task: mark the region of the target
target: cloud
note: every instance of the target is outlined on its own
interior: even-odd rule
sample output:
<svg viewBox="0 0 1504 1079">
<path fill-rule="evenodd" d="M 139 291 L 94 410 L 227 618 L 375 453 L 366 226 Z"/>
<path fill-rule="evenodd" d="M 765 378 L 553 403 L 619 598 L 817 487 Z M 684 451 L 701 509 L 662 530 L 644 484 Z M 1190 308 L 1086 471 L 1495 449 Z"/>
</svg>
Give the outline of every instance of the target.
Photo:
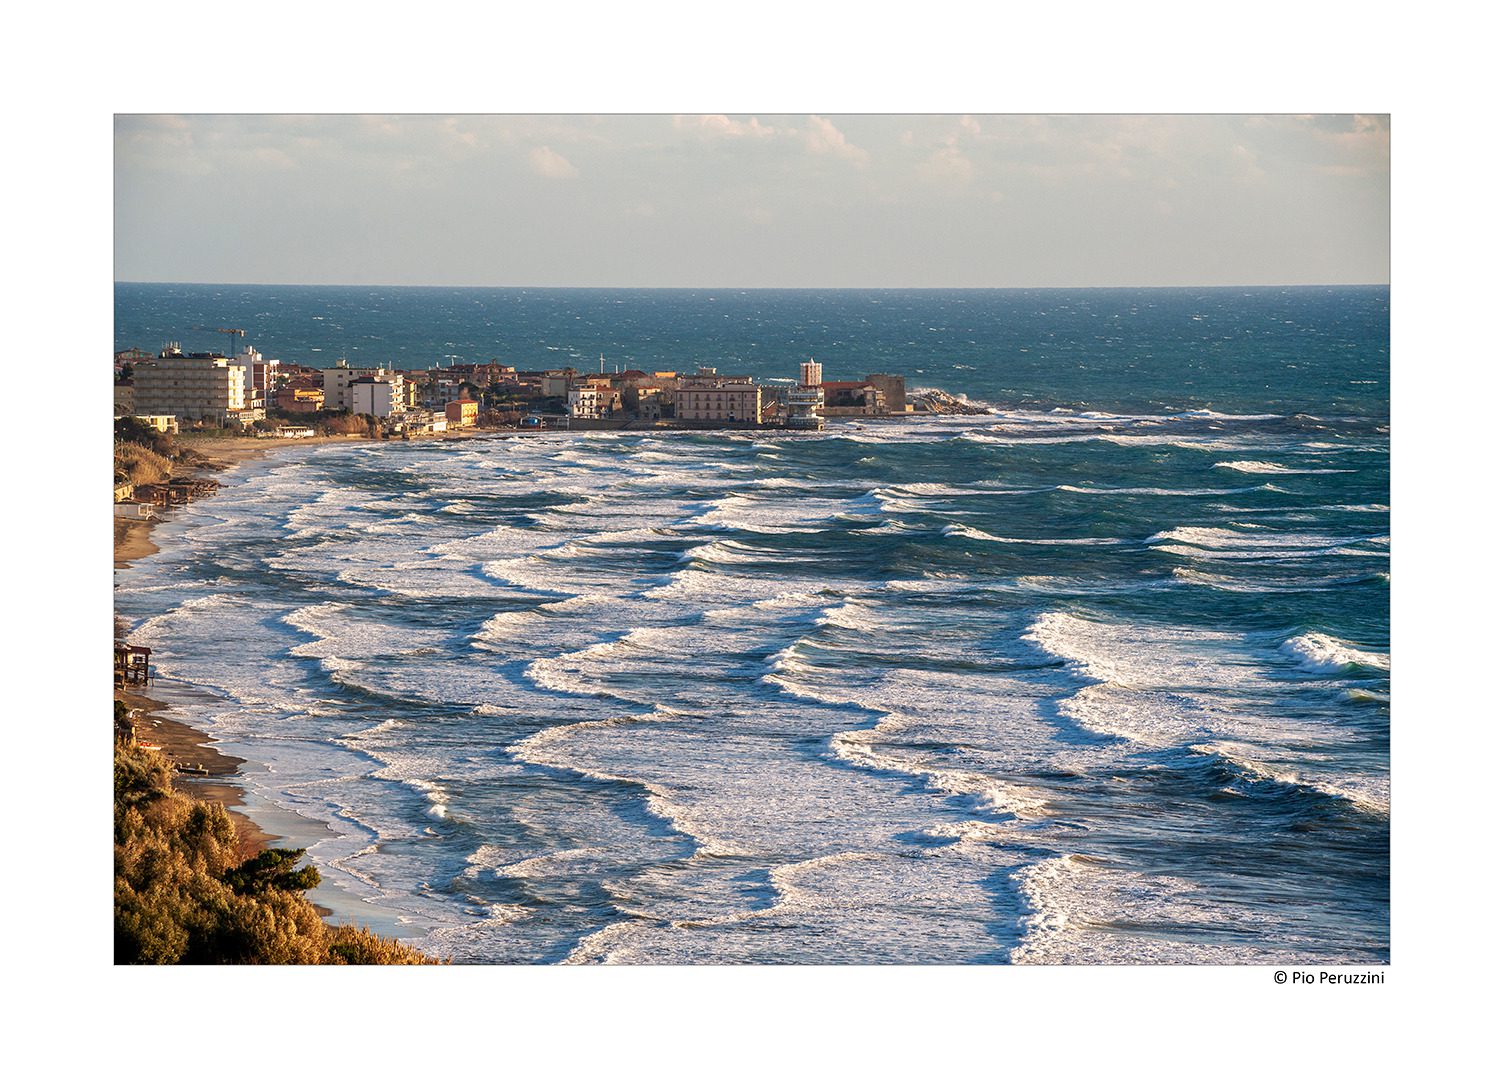
<svg viewBox="0 0 1504 1079">
<path fill-rule="evenodd" d="M 578 175 L 578 170 L 567 158 L 546 146 L 540 146 L 530 150 L 529 161 L 534 171 L 544 177 L 559 179 L 573 178 Z"/>
<path fill-rule="evenodd" d="M 288 170 L 298 168 L 297 164 L 291 156 L 280 148 L 268 146 L 255 148 L 251 153 L 256 163 L 280 170 Z"/>
<path fill-rule="evenodd" d="M 810 151 L 819 154 L 827 154 L 858 163 L 865 163 L 869 156 L 866 151 L 846 141 L 845 137 L 833 123 L 823 117 L 810 116 L 805 134 L 805 144 Z"/>
<path fill-rule="evenodd" d="M 688 116 L 678 114 L 672 119 L 675 130 L 687 131 L 710 137 L 723 138 L 765 138 L 780 134 L 777 128 L 762 124 L 755 116 L 746 121 L 735 120 L 722 114 Z"/>
<path fill-rule="evenodd" d="M 933 153 L 918 166 L 921 177 L 938 186 L 957 188 L 968 186 L 975 175 L 975 164 L 952 142 Z"/>
<path fill-rule="evenodd" d="M 917 165 L 918 175 L 929 184 L 937 187 L 958 190 L 969 186 L 977 172 L 976 165 L 961 148 L 963 135 L 970 139 L 979 137 L 981 132 L 979 123 L 972 116 L 962 116 L 958 123 L 959 130 L 954 130 L 943 138 L 942 144 Z"/>
<path fill-rule="evenodd" d="M 478 136 L 474 131 L 463 128 L 458 118 L 452 117 L 444 121 L 442 127 L 444 133 L 452 140 L 461 144 L 470 149 L 475 149 L 480 145 Z"/>
</svg>

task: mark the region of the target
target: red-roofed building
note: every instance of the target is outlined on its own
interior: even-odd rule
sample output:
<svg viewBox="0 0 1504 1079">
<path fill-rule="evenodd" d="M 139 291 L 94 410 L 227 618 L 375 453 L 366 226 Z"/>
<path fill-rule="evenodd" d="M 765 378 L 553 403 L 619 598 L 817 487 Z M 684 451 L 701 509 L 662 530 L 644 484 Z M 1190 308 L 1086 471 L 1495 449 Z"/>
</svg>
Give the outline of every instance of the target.
<svg viewBox="0 0 1504 1079">
<path fill-rule="evenodd" d="M 881 390 L 868 381 L 831 381 L 821 383 L 825 401 L 822 411 L 826 416 L 859 415 L 878 415 L 884 411 L 884 396 Z"/>
<path fill-rule="evenodd" d="M 478 420 L 479 405 L 477 401 L 466 399 L 462 399 L 446 403 L 444 411 L 449 427 L 461 427 L 474 426 Z"/>
</svg>

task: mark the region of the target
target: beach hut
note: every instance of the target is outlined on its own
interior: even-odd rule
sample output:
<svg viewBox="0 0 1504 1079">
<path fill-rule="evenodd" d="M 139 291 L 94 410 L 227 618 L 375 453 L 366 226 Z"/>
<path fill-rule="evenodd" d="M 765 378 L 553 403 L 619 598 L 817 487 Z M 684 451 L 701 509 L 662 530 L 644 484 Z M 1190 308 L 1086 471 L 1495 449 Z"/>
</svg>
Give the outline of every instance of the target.
<svg viewBox="0 0 1504 1079">
<path fill-rule="evenodd" d="M 114 673 L 116 685 L 122 687 L 129 685 L 140 686 L 150 685 L 152 677 L 149 658 L 152 649 L 142 646 L 133 646 L 118 640 L 114 647 Z"/>
</svg>

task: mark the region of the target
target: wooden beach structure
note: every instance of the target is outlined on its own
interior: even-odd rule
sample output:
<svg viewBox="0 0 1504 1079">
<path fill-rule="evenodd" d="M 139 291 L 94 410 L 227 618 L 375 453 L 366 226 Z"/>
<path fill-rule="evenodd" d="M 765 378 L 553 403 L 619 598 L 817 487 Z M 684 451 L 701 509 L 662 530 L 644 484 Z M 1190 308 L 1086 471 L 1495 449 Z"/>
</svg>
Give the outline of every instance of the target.
<svg viewBox="0 0 1504 1079">
<path fill-rule="evenodd" d="M 130 645 L 123 641 L 116 641 L 114 647 L 114 680 L 116 687 L 136 686 L 143 687 L 151 685 L 154 680 L 149 658 L 152 650 L 148 647 Z"/>
<path fill-rule="evenodd" d="M 207 479 L 195 478 L 194 479 L 174 480 L 165 483 L 137 485 L 134 492 L 135 501 L 142 502 L 162 508 L 190 503 L 195 498 L 211 494 L 221 485 L 216 481 Z"/>
</svg>

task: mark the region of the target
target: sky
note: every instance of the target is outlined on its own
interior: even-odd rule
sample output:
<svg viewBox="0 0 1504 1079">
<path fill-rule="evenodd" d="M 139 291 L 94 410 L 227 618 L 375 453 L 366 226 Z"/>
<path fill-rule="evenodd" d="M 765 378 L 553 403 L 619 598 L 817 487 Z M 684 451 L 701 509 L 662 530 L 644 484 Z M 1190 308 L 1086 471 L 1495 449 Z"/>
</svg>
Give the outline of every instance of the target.
<svg viewBox="0 0 1504 1079">
<path fill-rule="evenodd" d="M 224 283 L 642 287 L 1057 287 L 1389 283 L 1390 129 L 1388 116 L 1318 115 L 167 115 L 119 114 L 114 125 L 114 267 L 116 280 Z"/>
</svg>

